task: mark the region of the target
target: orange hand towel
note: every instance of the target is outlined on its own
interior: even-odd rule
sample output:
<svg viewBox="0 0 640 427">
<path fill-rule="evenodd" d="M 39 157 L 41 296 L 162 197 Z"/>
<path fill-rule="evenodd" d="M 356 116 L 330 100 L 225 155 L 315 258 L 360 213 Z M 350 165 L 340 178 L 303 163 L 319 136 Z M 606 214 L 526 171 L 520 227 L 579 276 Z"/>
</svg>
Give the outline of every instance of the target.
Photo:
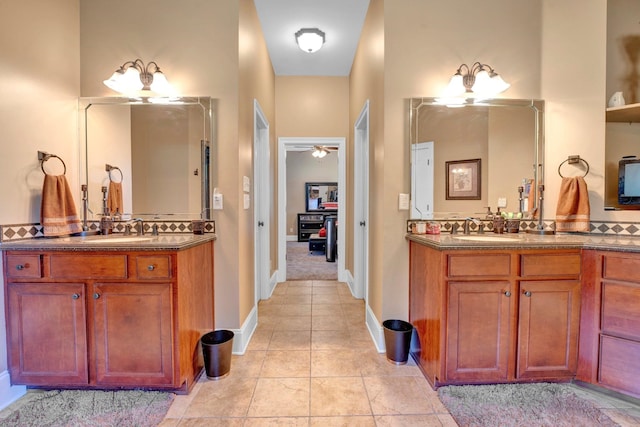
<svg viewBox="0 0 640 427">
<path fill-rule="evenodd" d="M 82 231 L 81 221 L 77 213 L 76 206 L 67 181 L 64 175 L 55 176 L 46 174 L 43 185 L 41 208 L 41 223 L 43 226 L 43 232 L 45 236 L 56 236 L 67 235 L 80 232 Z"/>
<path fill-rule="evenodd" d="M 111 215 L 119 214 L 123 214 L 123 205 L 122 186 L 121 182 L 116 182 L 110 181 L 108 189 L 107 204 L 109 211 Z"/>
<path fill-rule="evenodd" d="M 590 232 L 590 207 L 588 191 L 585 180 L 581 177 L 566 177 L 562 179 L 558 200 L 556 215 L 556 231 L 563 232 Z"/>
</svg>

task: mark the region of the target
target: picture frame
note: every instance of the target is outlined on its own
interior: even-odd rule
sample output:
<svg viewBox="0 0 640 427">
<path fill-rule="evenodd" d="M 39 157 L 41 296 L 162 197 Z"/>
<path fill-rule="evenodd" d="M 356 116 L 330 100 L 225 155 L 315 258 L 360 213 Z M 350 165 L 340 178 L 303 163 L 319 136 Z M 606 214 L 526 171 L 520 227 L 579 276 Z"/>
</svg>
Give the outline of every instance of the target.
<svg viewBox="0 0 640 427">
<path fill-rule="evenodd" d="M 445 161 L 446 171 L 446 200 L 481 200 L 481 159 L 470 159 L 466 160 Z"/>
</svg>

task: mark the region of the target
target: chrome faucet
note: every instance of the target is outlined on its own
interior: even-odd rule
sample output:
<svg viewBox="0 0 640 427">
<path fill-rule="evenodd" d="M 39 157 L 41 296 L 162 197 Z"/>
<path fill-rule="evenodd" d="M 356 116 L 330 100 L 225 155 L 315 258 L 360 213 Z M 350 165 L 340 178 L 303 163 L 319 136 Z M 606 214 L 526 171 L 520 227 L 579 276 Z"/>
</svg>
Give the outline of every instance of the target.
<svg viewBox="0 0 640 427">
<path fill-rule="evenodd" d="M 480 230 L 484 231 L 483 228 L 485 227 L 479 227 L 482 225 L 482 221 L 476 218 L 472 218 L 468 217 L 465 220 L 463 228 L 463 232 L 466 236 L 470 234 L 470 223 L 472 222 L 477 225 L 479 229 L 478 233 L 482 232 Z"/>
<path fill-rule="evenodd" d="M 130 235 L 131 231 L 131 226 L 136 223 L 138 223 L 138 226 L 136 227 L 137 233 L 138 236 L 143 235 L 145 234 L 144 227 L 144 222 L 142 218 L 134 218 L 136 219 L 131 219 L 125 226 L 125 230 L 124 234 L 126 235 Z"/>
</svg>

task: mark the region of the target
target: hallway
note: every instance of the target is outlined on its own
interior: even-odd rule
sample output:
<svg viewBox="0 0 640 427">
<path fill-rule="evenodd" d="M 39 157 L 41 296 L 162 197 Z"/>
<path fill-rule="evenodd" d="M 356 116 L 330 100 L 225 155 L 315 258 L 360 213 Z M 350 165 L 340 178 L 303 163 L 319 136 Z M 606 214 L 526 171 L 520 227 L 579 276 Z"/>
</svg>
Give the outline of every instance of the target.
<svg viewBox="0 0 640 427">
<path fill-rule="evenodd" d="M 396 366 L 387 361 L 385 355 L 377 352 L 365 324 L 364 302 L 353 298 L 346 284 L 333 281 L 292 281 L 278 284 L 271 299 L 259 303 L 259 325 L 245 354 L 233 357 L 230 374 L 217 382 L 208 380 L 204 376 L 188 396 L 177 396 L 163 423 L 162 427 L 221 426 L 338 426 L 457 426 L 411 358 L 406 365 Z"/>
</svg>

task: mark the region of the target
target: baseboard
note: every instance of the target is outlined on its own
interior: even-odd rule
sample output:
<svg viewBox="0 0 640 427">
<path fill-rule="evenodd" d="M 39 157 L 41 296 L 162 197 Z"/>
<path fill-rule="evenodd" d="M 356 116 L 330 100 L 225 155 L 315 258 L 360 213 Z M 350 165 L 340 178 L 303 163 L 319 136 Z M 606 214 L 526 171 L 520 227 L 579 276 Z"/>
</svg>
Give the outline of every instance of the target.
<svg viewBox="0 0 640 427">
<path fill-rule="evenodd" d="M 12 386 L 10 380 L 10 376 L 8 372 L 9 371 L 5 371 L 0 374 L 0 410 L 1 410 L 17 400 L 21 397 L 26 394 L 26 386 Z"/>
<path fill-rule="evenodd" d="M 287 235 L 286 237 L 286 241 L 298 241 L 298 236 L 296 235 Z"/>
<path fill-rule="evenodd" d="M 380 326 L 381 324 L 377 319 L 375 315 L 368 304 L 365 305 L 366 313 L 366 324 L 378 352 L 382 353 L 386 351 L 384 336 L 384 329 Z"/>
<path fill-rule="evenodd" d="M 240 329 L 232 330 L 234 334 L 232 353 L 236 355 L 242 355 L 245 353 L 251 338 L 256 328 L 258 319 L 257 317 L 258 309 L 255 305 Z"/>
<path fill-rule="evenodd" d="M 272 295 L 274 290 L 278 283 L 277 272 L 277 271 L 272 274 L 269 280 L 269 283 L 265 284 L 265 285 L 261 291 L 260 299 L 269 299 Z"/>
<path fill-rule="evenodd" d="M 338 280 L 346 283 L 350 290 L 351 294 L 351 295 L 355 297 L 355 290 L 354 292 L 355 286 L 355 280 L 349 270 L 345 269 L 344 274 L 344 280 Z"/>
</svg>

